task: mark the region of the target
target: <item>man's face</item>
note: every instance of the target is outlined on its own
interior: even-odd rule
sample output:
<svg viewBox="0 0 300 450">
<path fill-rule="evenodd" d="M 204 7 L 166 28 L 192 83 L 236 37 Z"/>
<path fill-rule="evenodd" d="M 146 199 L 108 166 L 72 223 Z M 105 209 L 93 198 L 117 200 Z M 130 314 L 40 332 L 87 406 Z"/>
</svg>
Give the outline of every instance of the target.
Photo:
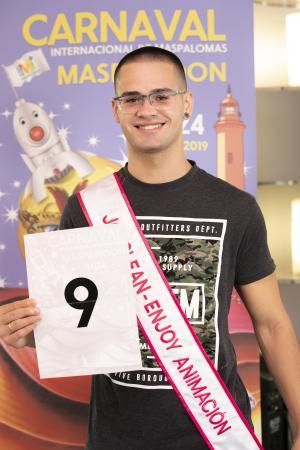
<svg viewBox="0 0 300 450">
<path fill-rule="evenodd" d="M 151 105 L 147 98 L 133 113 L 125 112 L 119 103 L 113 100 L 113 110 L 115 119 L 120 125 L 128 143 L 128 149 L 132 152 L 159 152 L 172 149 L 182 150 L 182 125 L 185 113 L 191 114 L 193 101 L 191 92 L 172 96 L 168 105 Z M 118 97 L 130 93 L 148 94 L 159 89 L 165 89 L 177 91 L 184 91 L 185 87 L 176 68 L 172 63 L 165 61 L 141 61 L 126 64 L 122 67 L 119 73 L 116 88 Z"/>
</svg>

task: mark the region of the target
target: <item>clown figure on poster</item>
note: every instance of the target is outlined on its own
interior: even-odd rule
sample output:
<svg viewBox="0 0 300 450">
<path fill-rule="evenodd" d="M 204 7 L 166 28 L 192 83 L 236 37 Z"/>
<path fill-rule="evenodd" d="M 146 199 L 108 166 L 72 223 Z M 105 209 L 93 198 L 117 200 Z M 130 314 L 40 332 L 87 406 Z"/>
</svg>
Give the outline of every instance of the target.
<svg viewBox="0 0 300 450">
<path fill-rule="evenodd" d="M 14 132 L 19 143 L 25 152 L 21 155 L 25 163 L 33 174 L 26 187 L 25 196 L 32 192 L 35 200 L 38 203 L 45 199 L 47 195 L 45 184 L 60 178 L 67 174 L 72 167 L 81 178 L 93 173 L 94 169 L 87 159 L 87 154 L 82 151 L 71 151 L 66 139 L 58 133 L 52 121 L 48 115 L 39 105 L 21 99 L 16 102 L 16 108 L 14 113 L 13 122 Z"/>
</svg>

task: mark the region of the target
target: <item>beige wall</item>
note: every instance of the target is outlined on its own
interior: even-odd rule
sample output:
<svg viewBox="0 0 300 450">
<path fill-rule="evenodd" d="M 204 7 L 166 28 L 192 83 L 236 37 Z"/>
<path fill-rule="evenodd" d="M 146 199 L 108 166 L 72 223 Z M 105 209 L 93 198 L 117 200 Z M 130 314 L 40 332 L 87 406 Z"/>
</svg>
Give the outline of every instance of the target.
<svg viewBox="0 0 300 450">
<path fill-rule="evenodd" d="M 257 115 L 257 139 L 258 161 L 258 182 L 270 182 L 294 180 L 300 180 L 300 90 L 278 90 L 257 89 L 256 93 Z"/>
<path fill-rule="evenodd" d="M 286 184 L 281 186 L 273 185 L 267 185 L 259 186 L 257 195 L 257 199 L 262 210 L 265 218 L 268 234 L 268 241 L 270 250 L 276 264 L 276 270 L 279 281 L 280 290 L 282 299 L 298 336 L 300 341 L 300 277 L 294 277 L 292 273 L 291 254 L 291 202 L 295 197 L 300 198 L 300 184 L 290 186 Z"/>
<path fill-rule="evenodd" d="M 260 184 L 258 191 L 258 201 L 263 212 L 267 226 L 269 247 L 276 264 L 282 299 L 300 339 L 300 278 L 294 278 L 292 272 L 291 249 L 291 201 L 295 198 L 300 198 L 300 90 L 257 89 L 257 139 L 258 161 L 258 182 L 270 184 Z M 298 184 L 289 185 L 288 180 L 296 180 Z M 282 186 L 275 183 L 279 181 L 283 181 Z"/>
<path fill-rule="evenodd" d="M 300 184 L 292 185 L 267 185 L 259 186 L 257 199 L 265 217 L 268 233 L 268 241 L 271 252 L 276 264 L 278 277 L 282 279 L 292 279 L 291 250 L 291 201 L 295 198 L 300 198 Z"/>
<path fill-rule="evenodd" d="M 255 32 L 254 36 L 255 52 L 255 79 L 257 87 L 288 86 L 287 59 L 285 31 L 285 15 L 289 12 L 291 12 L 291 8 L 275 7 L 254 4 L 254 28 Z"/>
</svg>

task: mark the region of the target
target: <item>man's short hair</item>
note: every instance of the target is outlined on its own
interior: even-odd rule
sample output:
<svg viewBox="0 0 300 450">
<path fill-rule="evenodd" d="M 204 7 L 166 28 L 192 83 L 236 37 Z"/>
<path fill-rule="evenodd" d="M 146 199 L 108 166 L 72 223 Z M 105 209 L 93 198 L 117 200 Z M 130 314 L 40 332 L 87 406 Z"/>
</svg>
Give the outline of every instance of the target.
<svg viewBox="0 0 300 450">
<path fill-rule="evenodd" d="M 146 46 L 137 49 L 125 55 L 119 62 L 115 71 L 114 77 L 114 81 L 115 93 L 116 91 L 116 86 L 120 70 L 126 64 L 139 61 L 160 61 L 158 60 L 169 62 L 173 64 L 177 70 L 179 75 L 182 80 L 184 84 L 185 89 L 187 88 L 187 84 L 186 80 L 185 71 L 182 63 L 180 59 L 173 53 L 167 50 L 163 49 L 159 47 L 150 46 Z"/>
</svg>

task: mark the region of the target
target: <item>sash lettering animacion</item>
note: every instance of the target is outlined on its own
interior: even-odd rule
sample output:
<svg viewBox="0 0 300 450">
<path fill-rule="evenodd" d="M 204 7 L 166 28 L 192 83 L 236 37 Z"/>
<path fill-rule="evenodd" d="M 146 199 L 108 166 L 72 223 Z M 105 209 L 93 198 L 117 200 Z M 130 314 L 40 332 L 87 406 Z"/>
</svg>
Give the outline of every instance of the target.
<svg viewBox="0 0 300 450">
<path fill-rule="evenodd" d="M 158 298 L 149 300 L 149 296 L 151 292 L 151 286 L 142 269 L 138 260 L 135 256 L 130 260 L 130 264 L 132 279 L 132 285 L 140 299 L 144 302 L 144 308 L 153 325 L 153 330 L 159 334 L 160 341 L 164 344 L 167 351 L 177 348 L 182 348 L 183 346 L 180 342 L 172 325 L 169 321 L 166 313 L 160 303 Z M 190 359 L 187 357 L 172 360 L 186 384 L 189 387 L 193 397 L 199 400 L 199 405 L 212 426 L 216 430 L 218 435 L 222 434 L 228 431 L 231 427 L 225 417 L 226 412 L 222 412 L 216 401 L 205 385 L 201 385 L 202 378 L 197 370 L 194 370 L 193 364 L 188 364 Z M 131 244 L 129 244 L 129 254 L 134 256 L 134 251 Z"/>
</svg>

